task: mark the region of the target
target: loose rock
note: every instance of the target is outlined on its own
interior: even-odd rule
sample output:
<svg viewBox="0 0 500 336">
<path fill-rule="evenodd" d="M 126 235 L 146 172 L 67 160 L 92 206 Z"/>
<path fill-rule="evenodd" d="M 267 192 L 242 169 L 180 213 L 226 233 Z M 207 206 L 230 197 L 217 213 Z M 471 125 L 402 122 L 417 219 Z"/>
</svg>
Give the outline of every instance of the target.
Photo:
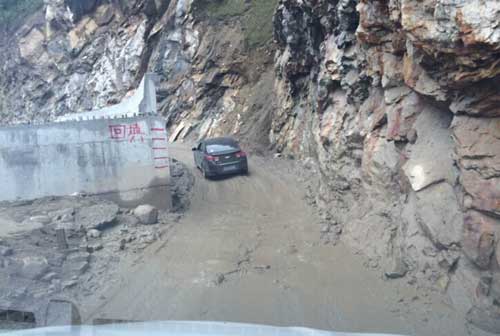
<svg viewBox="0 0 500 336">
<path fill-rule="evenodd" d="M 95 239 L 100 238 L 102 233 L 100 233 L 102 232 L 96 229 L 92 229 L 87 232 L 87 237 L 90 238 Z"/>
<path fill-rule="evenodd" d="M 35 280 L 39 280 L 42 276 L 46 274 L 49 269 L 49 266 L 46 257 L 39 257 L 33 256 L 31 257 L 25 257 L 22 261 L 22 266 L 19 272 L 19 276 L 28 279 Z"/>
<path fill-rule="evenodd" d="M 158 210 L 154 207 L 150 205 L 140 205 L 134 210 L 134 214 L 139 220 L 142 224 L 148 225 L 152 224 L 156 224 L 158 220 Z"/>
<path fill-rule="evenodd" d="M 390 279 L 395 279 L 400 278 L 405 276 L 408 271 L 407 266 L 400 258 L 395 258 L 392 263 L 389 267 L 387 271 L 385 272 L 385 276 Z"/>
<path fill-rule="evenodd" d="M 93 253 L 95 252 L 103 249 L 103 245 L 101 244 L 96 244 L 94 245 L 89 245 L 87 249 L 89 253 Z"/>
<path fill-rule="evenodd" d="M 75 221 L 80 227 L 88 230 L 93 229 L 101 230 L 114 223 L 117 217 L 118 212 L 119 208 L 116 204 L 109 202 L 103 202 L 103 203 L 81 208 L 78 212 L 75 217 Z"/>
</svg>

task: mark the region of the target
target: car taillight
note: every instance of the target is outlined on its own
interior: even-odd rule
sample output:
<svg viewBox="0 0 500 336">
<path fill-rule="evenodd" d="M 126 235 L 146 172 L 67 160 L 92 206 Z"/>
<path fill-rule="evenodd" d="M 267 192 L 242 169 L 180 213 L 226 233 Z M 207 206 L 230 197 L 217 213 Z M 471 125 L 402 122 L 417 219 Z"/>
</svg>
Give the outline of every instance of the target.
<svg viewBox="0 0 500 336">
<path fill-rule="evenodd" d="M 239 151 L 241 152 L 236 153 L 236 157 L 239 158 L 246 157 L 246 153 L 243 151 Z"/>
<path fill-rule="evenodd" d="M 206 160 L 210 161 L 214 161 L 215 162 L 219 161 L 219 157 L 215 156 L 207 155 L 205 156 Z"/>
</svg>

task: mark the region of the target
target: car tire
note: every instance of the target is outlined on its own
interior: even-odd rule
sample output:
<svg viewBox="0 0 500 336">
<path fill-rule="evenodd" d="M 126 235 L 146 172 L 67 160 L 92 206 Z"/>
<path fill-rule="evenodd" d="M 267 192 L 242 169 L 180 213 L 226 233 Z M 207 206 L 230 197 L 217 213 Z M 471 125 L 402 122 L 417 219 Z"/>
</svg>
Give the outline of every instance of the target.
<svg viewBox="0 0 500 336">
<path fill-rule="evenodd" d="M 201 168 L 200 167 L 203 176 L 204 178 L 204 179 L 208 180 L 209 178 L 209 177 L 206 172 L 205 169 Z"/>
<path fill-rule="evenodd" d="M 249 175 L 249 171 L 247 167 L 245 170 L 244 168 L 241 172 L 242 175 L 248 176 Z"/>
</svg>

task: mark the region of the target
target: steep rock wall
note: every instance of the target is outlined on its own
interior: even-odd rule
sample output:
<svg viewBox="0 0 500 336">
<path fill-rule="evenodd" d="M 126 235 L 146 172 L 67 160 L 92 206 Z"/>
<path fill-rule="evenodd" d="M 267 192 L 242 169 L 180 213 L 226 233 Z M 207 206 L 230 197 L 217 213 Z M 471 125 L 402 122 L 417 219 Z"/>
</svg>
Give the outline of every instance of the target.
<svg viewBox="0 0 500 336">
<path fill-rule="evenodd" d="M 318 178 L 312 187 L 314 202 L 324 213 L 325 220 L 340 224 L 343 239 L 369 256 L 372 265 L 383 268 L 388 277 L 406 276 L 412 283 L 426 284 L 450 293 L 451 300 L 473 322 L 486 330 L 499 331 L 500 312 L 498 290 L 500 275 L 496 248 L 500 238 L 499 202 L 500 198 L 500 114 L 498 101 L 500 30 L 496 22 L 500 19 L 499 3 L 495 1 L 366 1 L 310 1 L 282 0 L 275 15 L 275 38 L 278 44 L 275 89 L 278 99 L 278 108 L 273 116 L 271 139 L 277 150 L 302 157 L 305 163 Z"/>
</svg>

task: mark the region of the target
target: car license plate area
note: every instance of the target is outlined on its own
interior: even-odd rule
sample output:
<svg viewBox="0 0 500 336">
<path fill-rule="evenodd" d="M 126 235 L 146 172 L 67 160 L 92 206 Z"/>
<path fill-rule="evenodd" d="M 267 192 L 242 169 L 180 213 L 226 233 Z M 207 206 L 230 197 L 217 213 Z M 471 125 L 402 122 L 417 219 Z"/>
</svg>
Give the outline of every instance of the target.
<svg viewBox="0 0 500 336">
<path fill-rule="evenodd" d="M 222 169 L 224 172 L 233 171 L 237 169 L 237 166 L 235 165 L 227 165 L 229 166 L 224 166 Z"/>
</svg>

